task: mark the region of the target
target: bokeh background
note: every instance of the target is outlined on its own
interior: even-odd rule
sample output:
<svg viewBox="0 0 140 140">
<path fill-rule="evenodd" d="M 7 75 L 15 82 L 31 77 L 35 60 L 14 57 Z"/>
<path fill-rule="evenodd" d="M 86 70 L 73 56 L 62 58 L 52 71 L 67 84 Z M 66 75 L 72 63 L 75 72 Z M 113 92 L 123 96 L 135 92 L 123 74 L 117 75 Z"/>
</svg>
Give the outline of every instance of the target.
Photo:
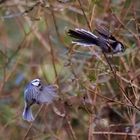
<svg viewBox="0 0 140 140">
<path fill-rule="evenodd" d="M 140 11 L 140 0 L 0 0 L 0 140 L 17 140 L 21 139 L 34 140 L 130 140 L 136 140 L 140 139 L 140 105 L 139 101 L 140 95 Z M 82 47 L 73 45 L 70 38 L 67 33 L 68 29 L 83 28 L 94 32 L 97 25 L 105 27 L 119 40 L 124 44 L 126 49 L 124 53 L 120 54 L 115 54 L 105 55 L 96 47 Z M 23 93 L 26 84 L 36 78 L 41 78 L 47 84 L 57 84 L 59 87 L 58 91 L 59 99 L 52 104 L 40 106 L 36 105 L 33 106 L 33 113 L 37 115 L 36 120 L 32 123 L 27 122 L 22 119 L 22 114 L 24 106 Z"/>
</svg>

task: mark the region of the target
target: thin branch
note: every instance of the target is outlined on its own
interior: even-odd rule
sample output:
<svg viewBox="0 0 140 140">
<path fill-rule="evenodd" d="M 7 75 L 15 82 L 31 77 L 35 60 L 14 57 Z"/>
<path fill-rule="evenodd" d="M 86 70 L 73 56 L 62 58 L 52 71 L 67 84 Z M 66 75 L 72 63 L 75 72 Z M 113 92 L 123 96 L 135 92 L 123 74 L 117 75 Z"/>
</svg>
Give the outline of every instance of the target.
<svg viewBox="0 0 140 140">
<path fill-rule="evenodd" d="M 27 140 L 26 139 L 29 133 L 33 126 L 33 123 L 35 122 L 32 122 L 29 127 L 23 139 L 23 140 Z M 41 105 L 41 106 L 35 116 L 35 121 L 37 117 L 41 111 L 44 105 Z"/>
<path fill-rule="evenodd" d="M 110 132 L 101 131 L 95 132 L 94 130 L 93 135 L 115 135 L 126 136 L 124 135 L 132 136 L 136 136 L 140 137 L 140 134 L 132 133 L 118 132 L 112 132 L 108 131 Z"/>
</svg>

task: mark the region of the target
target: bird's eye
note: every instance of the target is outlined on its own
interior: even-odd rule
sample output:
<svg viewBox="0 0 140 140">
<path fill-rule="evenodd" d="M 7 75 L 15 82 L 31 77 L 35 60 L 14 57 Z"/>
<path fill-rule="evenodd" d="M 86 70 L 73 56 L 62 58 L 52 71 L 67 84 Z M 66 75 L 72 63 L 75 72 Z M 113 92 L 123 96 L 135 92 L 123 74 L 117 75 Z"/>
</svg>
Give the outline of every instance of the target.
<svg viewBox="0 0 140 140">
<path fill-rule="evenodd" d="M 41 83 L 39 83 L 38 86 L 41 86 Z"/>
</svg>

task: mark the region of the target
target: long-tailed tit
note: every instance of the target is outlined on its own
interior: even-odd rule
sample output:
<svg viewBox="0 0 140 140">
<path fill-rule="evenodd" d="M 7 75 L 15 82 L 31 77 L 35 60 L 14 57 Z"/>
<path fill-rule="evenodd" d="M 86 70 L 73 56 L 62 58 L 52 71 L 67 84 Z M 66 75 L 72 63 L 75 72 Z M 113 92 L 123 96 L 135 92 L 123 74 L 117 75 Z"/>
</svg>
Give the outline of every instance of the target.
<svg viewBox="0 0 140 140">
<path fill-rule="evenodd" d="M 100 47 L 101 50 L 106 53 L 112 53 L 110 52 L 115 53 L 124 52 L 125 48 L 124 50 L 124 45 L 113 36 L 106 30 L 102 28 L 99 28 L 95 30 L 97 34 L 98 35 L 96 35 L 91 32 L 84 29 L 80 29 L 76 28 L 75 30 L 70 29 L 68 32 L 68 35 L 72 37 L 73 39 L 72 43 L 74 43 L 78 45 L 89 46 L 95 45 Z"/>
</svg>

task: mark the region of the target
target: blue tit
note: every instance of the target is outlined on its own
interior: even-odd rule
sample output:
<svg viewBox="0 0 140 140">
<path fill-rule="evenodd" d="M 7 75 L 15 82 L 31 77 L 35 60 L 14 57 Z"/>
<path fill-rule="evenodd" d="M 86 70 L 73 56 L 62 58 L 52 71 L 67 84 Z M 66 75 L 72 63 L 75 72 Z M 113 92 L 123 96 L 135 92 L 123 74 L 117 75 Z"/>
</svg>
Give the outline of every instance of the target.
<svg viewBox="0 0 140 140">
<path fill-rule="evenodd" d="M 73 39 L 72 43 L 74 43 L 78 45 L 89 46 L 95 45 L 100 47 L 101 50 L 106 53 L 115 53 L 124 52 L 125 48 L 124 45 L 113 36 L 105 29 L 101 28 L 99 28 L 95 30 L 97 34 L 98 35 L 96 35 L 91 32 L 84 29 L 80 29 L 76 28 L 75 30 L 70 29 L 68 32 L 68 35 L 72 37 Z"/>
<path fill-rule="evenodd" d="M 32 114 L 31 106 L 34 104 L 49 104 L 53 102 L 57 97 L 58 99 L 57 90 L 57 86 L 55 85 L 46 85 L 39 79 L 35 79 L 33 80 L 27 84 L 27 85 L 24 91 L 24 98 L 25 104 L 24 108 L 23 115 L 22 115 L 24 120 L 26 120 L 30 122 L 30 121 L 34 121 L 34 118 Z"/>
</svg>

